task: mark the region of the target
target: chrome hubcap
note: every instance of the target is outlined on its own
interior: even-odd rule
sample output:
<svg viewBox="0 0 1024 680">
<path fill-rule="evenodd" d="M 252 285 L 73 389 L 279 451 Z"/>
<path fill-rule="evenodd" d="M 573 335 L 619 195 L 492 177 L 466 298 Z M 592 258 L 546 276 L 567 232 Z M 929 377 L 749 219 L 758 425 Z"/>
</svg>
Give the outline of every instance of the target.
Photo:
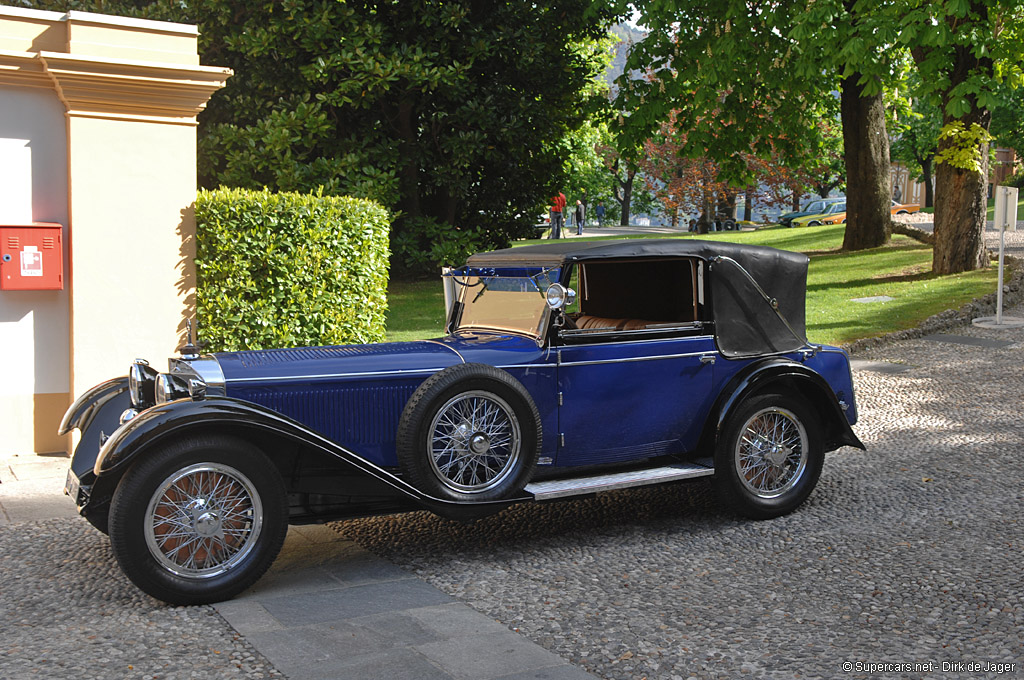
<svg viewBox="0 0 1024 680">
<path fill-rule="evenodd" d="M 506 479 L 516 468 L 521 453 L 521 440 L 519 423 L 511 407 L 497 395 L 484 391 L 470 391 L 455 396 L 441 407 L 431 423 L 429 431 L 430 463 L 435 474 L 446 487 L 461 493 L 479 493 L 494 488 Z"/>
<path fill-rule="evenodd" d="M 805 428 L 796 416 L 786 409 L 771 407 L 757 412 L 745 423 L 735 451 L 735 464 L 741 483 L 756 496 L 766 499 L 777 498 L 794 487 L 802 478 L 808 462 L 808 440 Z"/>
<path fill-rule="evenodd" d="M 198 463 L 174 472 L 161 483 L 151 499 L 146 513 L 144 529 L 147 546 L 151 554 L 164 569 L 179 576 L 198 579 L 215 577 L 233 568 L 252 551 L 261 532 L 263 519 L 262 505 L 253 483 L 241 472 L 230 466 L 214 463 Z"/>
</svg>

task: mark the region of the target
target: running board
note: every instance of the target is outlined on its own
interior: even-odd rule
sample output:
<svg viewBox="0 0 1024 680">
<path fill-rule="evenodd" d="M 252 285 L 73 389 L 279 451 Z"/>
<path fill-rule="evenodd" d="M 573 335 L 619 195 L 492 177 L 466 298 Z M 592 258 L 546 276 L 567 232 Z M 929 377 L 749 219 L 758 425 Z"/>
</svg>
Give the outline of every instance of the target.
<svg viewBox="0 0 1024 680">
<path fill-rule="evenodd" d="M 709 459 L 702 459 L 707 465 L 692 463 L 681 463 L 663 467 L 639 470 L 587 477 L 536 482 L 527 485 L 524 490 L 534 495 L 535 500 L 539 501 L 648 485 L 714 475 L 714 470 Z"/>
</svg>

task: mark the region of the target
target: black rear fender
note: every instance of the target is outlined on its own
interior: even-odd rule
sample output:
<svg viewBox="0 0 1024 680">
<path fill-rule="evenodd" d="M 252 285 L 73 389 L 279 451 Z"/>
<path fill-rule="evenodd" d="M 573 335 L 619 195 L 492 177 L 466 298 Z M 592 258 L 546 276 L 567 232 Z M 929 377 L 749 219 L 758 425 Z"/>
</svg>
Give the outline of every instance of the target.
<svg viewBox="0 0 1024 680">
<path fill-rule="evenodd" d="M 744 401 L 755 396 L 768 393 L 776 393 L 790 395 L 803 399 L 817 414 L 823 433 L 824 451 L 832 451 L 844 445 L 862 449 L 866 448 L 853 431 L 833 390 L 821 375 L 801 364 L 787 359 L 775 358 L 752 364 L 748 369 L 736 375 L 721 393 L 713 408 L 706 424 L 700 450 L 711 451 L 731 413 Z"/>
</svg>

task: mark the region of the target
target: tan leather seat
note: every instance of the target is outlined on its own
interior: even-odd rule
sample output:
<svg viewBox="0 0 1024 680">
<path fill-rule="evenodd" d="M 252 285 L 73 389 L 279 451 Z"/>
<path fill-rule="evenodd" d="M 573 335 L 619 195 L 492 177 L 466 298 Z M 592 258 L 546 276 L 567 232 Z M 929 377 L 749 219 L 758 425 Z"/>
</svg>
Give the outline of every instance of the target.
<svg viewBox="0 0 1024 680">
<path fill-rule="evenodd" d="M 623 330 L 632 330 L 641 329 L 645 328 L 648 324 L 655 323 L 647 320 L 635 319 L 630 319 L 625 321 L 625 322 L 621 328 Z"/>
<path fill-rule="evenodd" d="M 626 321 L 625 319 L 615 319 L 584 315 L 576 319 L 576 324 L 579 329 L 591 329 L 606 328 L 610 329 L 621 330 Z"/>
</svg>

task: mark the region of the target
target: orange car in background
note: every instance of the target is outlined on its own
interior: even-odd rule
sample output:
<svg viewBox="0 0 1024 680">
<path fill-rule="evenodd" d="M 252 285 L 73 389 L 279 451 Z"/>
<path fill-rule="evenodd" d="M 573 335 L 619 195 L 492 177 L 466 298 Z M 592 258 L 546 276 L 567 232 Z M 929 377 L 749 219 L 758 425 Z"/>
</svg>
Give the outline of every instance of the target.
<svg viewBox="0 0 1024 680">
<path fill-rule="evenodd" d="M 891 215 L 908 214 L 920 211 L 920 204 L 902 204 L 892 200 L 891 205 Z M 827 217 L 821 221 L 824 224 L 837 224 L 846 222 L 846 212 L 841 212 Z"/>
</svg>

